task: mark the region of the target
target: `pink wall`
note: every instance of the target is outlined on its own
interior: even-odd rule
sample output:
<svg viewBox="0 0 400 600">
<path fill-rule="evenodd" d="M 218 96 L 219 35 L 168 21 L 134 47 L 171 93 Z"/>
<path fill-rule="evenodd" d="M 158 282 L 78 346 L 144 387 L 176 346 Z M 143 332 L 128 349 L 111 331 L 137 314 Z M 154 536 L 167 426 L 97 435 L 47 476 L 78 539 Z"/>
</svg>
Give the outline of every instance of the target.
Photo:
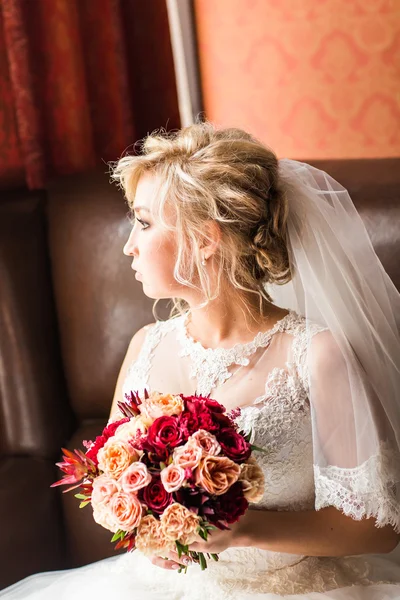
<svg viewBox="0 0 400 600">
<path fill-rule="evenodd" d="M 297 158 L 400 157 L 400 0 L 195 0 L 196 18 L 204 103 L 207 117 L 221 126 L 233 125 L 247 129 L 273 148 L 279 155 Z"/>
</svg>

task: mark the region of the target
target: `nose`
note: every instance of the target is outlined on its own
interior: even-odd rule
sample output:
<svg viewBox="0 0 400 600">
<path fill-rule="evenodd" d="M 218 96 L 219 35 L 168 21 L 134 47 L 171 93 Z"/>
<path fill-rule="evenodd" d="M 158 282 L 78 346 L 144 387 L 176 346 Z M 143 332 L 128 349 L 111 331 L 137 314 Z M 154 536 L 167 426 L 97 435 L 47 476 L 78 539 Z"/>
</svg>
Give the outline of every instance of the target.
<svg viewBox="0 0 400 600">
<path fill-rule="evenodd" d="M 132 227 L 130 234 L 126 243 L 123 248 L 123 253 L 127 256 L 136 256 L 138 255 L 137 246 L 134 239 L 134 230 Z"/>
</svg>

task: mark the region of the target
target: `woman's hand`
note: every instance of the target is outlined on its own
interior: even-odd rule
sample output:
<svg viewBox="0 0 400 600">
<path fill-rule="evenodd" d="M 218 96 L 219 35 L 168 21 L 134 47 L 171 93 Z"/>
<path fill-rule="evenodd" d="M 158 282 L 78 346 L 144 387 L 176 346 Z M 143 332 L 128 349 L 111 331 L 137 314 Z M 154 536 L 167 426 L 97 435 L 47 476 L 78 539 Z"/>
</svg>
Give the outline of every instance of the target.
<svg viewBox="0 0 400 600">
<path fill-rule="evenodd" d="M 216 554 L 221 552 L 231 547 L 242 545 L 240 541 L 242 538 L 242 532 L 245 520 L 243 516 L 240 521 L 230 526 L 230 530 L 223 530 L 215 529 L 209 532 L 207 541 L 201 540 L 190 545 L 189 550 L 197 552 Z"/>
<path fill-rule="evenodd" d="M 191 564 L 192 561 L 189 557 L 181 556 L 181 558 L 178 557 L 178 552 L 171 551 L 162 557 L 156 556 L 150 557 L 150 561 L 155 565 L 168 570 L 177 570 L 180 568 L 184 568 Z"/>
<path fill-rule="evenodd" d="M 209 532 L 207 542 L 199 538 L 199 542 L 192 543 L 189 547 L 189 551 L 200 552 L 212 554 L 217 554 L 231 547 L 242 545 L 242 534 L 245 524 L 245 514 L 238 522 L 230 526 L 230 530 L 222 530 L 216 529 Z M 193 562 L 191 558 L 184 556 L 179 557 L 177 552 L 171 551 L 163 556 L 154 556 L 150 558 L 151 562 L 155 565 L 168 570 L 177 570 L 180 568 L 185 568 Z"/>
</svg>

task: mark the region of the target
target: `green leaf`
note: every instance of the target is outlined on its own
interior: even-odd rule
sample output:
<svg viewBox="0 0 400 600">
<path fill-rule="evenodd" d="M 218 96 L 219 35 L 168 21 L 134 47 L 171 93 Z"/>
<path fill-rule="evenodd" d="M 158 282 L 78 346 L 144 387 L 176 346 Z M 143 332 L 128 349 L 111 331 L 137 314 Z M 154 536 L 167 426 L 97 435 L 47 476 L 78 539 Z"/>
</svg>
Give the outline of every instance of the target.
<svg viewBox="0 0 400 600">
<path fill-rule="evenodd" d="M 83 508 L 89 504 L 90 504 L 90 500 L 88 501 L 84 501 L 80 503 L 79 508 Z"/>
<path fill-rule="evenodd" d="M 177 549 L 178 557 L 179 558 L 181 558 L 183 552 L 183 548 L 181 543 L 180 542 L 176 540 L 175 543 Z"/>
<path fill-rule="evenodd" d="M 218 554 L 212 553 L 211 556 L 213 560 L 217 562 L 218 560 L 219 562 L 219 558 Z"/>
<path fill-rule="evenodd" d="M 252 452 L 253 451 L 257 451 L 266 454 L 268 454 L 268 451 L 266 449 L 262 448 L 259 447 L 255 445 L 251 445 Z"/>
<path fill-rule="evenodd" d="M 165 469 L 167 465 L 163 462 L 160 462 L 160 467 L 161 471 Z"/>
<path fill-rule="evenodd" d="M 83 494 L 77 493 L 79 494 L 75 494 L 74 497 L 78 499 L 85 500 L 89 497 Z"/>
<path fill-rule="evenodd" d="M 201 538 L 206 541 L 207 541 L 207 532 L 205 530 L 201 529 L 200 529 L 198 533 Z"/>
<path fill-rule="evenodd" d="M 201 553 L 199 553 L 199 558 L 201 569 L 201 570 L 205 570 L 207 567 L 207 563 L 204 555 L 201 551 Z"/>
<path fill-rule="evenodd" d="M 111 540 L 111 542 L 114 542 L 120 539 L 123 540 L 126 535 L 126 532 L 122 531 L 123 530 L 118 530 L 114 535 Z"/>
</svg>

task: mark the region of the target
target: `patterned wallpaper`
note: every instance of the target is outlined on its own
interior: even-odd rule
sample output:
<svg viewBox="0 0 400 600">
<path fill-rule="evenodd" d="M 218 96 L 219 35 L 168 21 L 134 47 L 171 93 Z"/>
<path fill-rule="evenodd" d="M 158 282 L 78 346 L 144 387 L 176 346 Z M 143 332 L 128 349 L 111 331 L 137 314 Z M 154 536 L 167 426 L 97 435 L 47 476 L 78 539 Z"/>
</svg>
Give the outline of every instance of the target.
<svg viewBox="0 0 400 600">
<path fill-rule="evenodd" d="M 201 76 L 206 116 L 221 126 L 232 125 L 247 129 L 273 148 L 281 156 L 296 158 L 343 158 L 400 156 L 400 0 L 194 0 L 195 7 Z"/>
</svg>

